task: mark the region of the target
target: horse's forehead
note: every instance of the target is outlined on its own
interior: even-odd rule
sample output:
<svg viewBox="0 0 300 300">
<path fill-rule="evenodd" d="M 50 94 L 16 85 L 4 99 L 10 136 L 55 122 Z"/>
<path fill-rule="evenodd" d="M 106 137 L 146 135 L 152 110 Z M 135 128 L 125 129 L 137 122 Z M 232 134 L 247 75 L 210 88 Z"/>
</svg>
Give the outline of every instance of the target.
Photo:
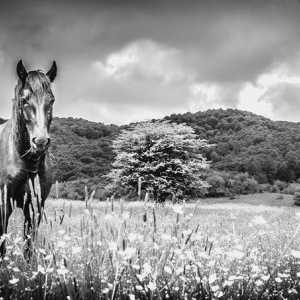
<svg viewBox="0 0 300 300">
<path fill-rule="evenodd" d="M 46 75 L 40 72 L 36 71 L 29 73 L 26 82 L 27 80 L 28 89 L 32 90 L 33 92 L 46 93 L 50 91 L 50 83 Z"/>
</svg>

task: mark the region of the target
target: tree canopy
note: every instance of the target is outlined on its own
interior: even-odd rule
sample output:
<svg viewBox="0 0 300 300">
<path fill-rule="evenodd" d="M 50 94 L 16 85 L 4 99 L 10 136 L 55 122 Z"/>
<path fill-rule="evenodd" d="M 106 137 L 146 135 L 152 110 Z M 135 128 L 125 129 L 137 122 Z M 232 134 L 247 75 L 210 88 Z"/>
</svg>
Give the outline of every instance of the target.
<svg viewBox="0 0 300 300">
<path fill-rule="evenodd" d="M 208 168 L 208 163 L 202 154 L 204 148 L 208 146 L 206 141 L 199 139 L 192 128 L 183 124 L 175 124 L 168 121 L 153 121 L 138 123 L 133 128 L 123 130 L 113 142 L 113 150 L 115 154 L 115 159 L 112 165 L 113 169 L 107 176 L 115 183 L 114 189 L 120 186 L 126 188 L 130 187 L 137 192 L 139 178 L 142 183 L 142 189 L 153 195 L 155 201 L 164 201 L 167 197 L 180 198 L 198 192 L 207 187 L 207 183 L 203 179 L 203 169 Z"/>
</svg>

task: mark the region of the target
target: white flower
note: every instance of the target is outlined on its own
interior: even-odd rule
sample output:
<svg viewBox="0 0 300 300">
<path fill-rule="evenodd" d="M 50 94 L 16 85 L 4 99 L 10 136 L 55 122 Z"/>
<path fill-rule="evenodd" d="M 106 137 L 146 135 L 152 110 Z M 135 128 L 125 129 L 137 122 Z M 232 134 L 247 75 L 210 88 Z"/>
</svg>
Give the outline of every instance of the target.
<svg viewBox="0 0 300 300">
<path fill-rule="evenodd" d="M 208 280 L 210 284 L 214 283 L 217 279 L 217 275 L 215 273 L 213 274 L 212 274 L 209 276 L 209 280 Z"/>
<path fill-rule="evenodd" d="M 275 280 L 277 283 L 281 283 L 282 281 L 282 279 L 278 277 L 276 277 Z"/>
<path fill-rule="evenodd" d="M 229 287 L 233 285 L 234 281 L 230 280 L 225 280 L 223 284 L 224 287 L 228 286 Z"/>
<path fill-rule="evenodd" d="M 211 289 L 213 292 L 217 292 L 219 290 L 219 286 L 215 285 L 216 286 L 212 286 Z"/>
<path fill-rule="evenodd" d="M 271 275 L 264 275 L 260 277 L 262 278 L 261 279 L 265 281 L 269 280 L 270 276 Z"/>
<path fill-rule="evenodd" d="M 73 255 L 78 254 L 81 252 L 82 248 L 79 246 L 76 246 L 72 247 L 72 253 Z"/>
<path fill-rule="evenodd" d="M 236 250 L 232 250 L 232 251 L 228 253 L 229 258 L 234 259 L 242 259 L 244 257 L 244 253 L 242 251 Z"/>
<path fill-rule="evenodd" d="M 148 287 L 151 291 L 154 291 L 156 288 L 156 283 L 154 282 L 149 282 Z"/>
<path fill-rule="evenodd" d="M 257 225 L 263 225 L 267 224 L 267 222 L 263 217 L 259 215 L 260 216 L 256 216 L 252 219 L 251 223 Z"/>
<path fill-rule="evenodd" d="M 14 285 L 15 284 L 19 282 L 19 279 L 14 277 L 13 278 L 9 280 L 9 283 Z"/>
<path fill-rule="evenodd" d="M 114 251 L 118 250 L 117 249 L 117 243 L 115 242 L 110 242 L 108 245 L 109 250 Z"/>
<path fill-rule="evenodd" d="M 143 267 L 143 271 L 144 277 L 146 274 L 146 277 L 149 273 L 150 275 L 152 271 L 151 265 L 150 264 L 146 262 L 147 263 L 144 263 Z"/>
<path fill-rule="evenodd" d="M 20 269 L 18 267 L 14 267 L 12 270 L 15 272 L 20 272 Z"/>
<path fill-rule="evenodd" d="M 173 205 L 172 207 L 173 211 L 177 214 L 183 214 L 184 213 L 183 208 L 181 205 Z"/>
<path fill-rule="evenodd" d="M 57 242 L 57 247 L 62 248 L 64 248 L 66 245 L 67 244 L 63 241 L 61 240 Z"/>
<path fill-rule="evenodd" d="M 58 270 L 57 268 L 57 273 L 60 275 L 64 275 L 68 273 L 68 270 L 63 266 L 61 266 Z"/>
<path fill-rule="evenodd" d="M 259 287 L 263 285 L 265 283 L 261 280 L 259 279 L 255 281 L 255 285 Z"/>
<path fill-rule="evenodd" d="M 165 272 L 171 274 L 172 274 L 172 270 L 169 266 L 165 266 L 164 269 Z"/>
<path fill-rule="evenodd" d="M 124 251 L 120 251 L 119 254 L 125 259 L 131 259 L 136 253 L 136 249 L 132 247 L 130 247 L 126 248 Z"/>
<path fill-rule="evenodd" d="M 37 273 L 38 272 L 42 274 L 45 274 L 46 272 L 44 267 L 40 265 L 38 265 Z"/>
<path fill-rule="evenodd" d="M 220 298 L 225 294 L 221 291 L 217 291 L 215 294 L 215 296 L 218 298 Z"/>
<path fill-rule="evenodd" d="M 125 211 L 127 212 L 123 212 L 122 217 L 123 220 L 125 220 L 129 219 L 130 215 L 129 212 Z"/>
<path fill-rule="evenodd" d="M 300 251 L 298 250 L 291 250 L 291 255 L 298 259 L 300 259 Z"/>
</svg>

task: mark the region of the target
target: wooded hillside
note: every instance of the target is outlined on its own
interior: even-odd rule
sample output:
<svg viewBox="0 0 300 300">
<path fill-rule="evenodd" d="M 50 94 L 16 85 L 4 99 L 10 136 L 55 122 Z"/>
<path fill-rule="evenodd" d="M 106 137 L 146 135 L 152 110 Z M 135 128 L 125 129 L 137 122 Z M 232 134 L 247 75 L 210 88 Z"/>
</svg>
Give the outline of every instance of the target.
<svg viewBox="0 0 300 300">
<path fill-rule="evenodd" d="M 169 116 L 164 118 L 178 123 L 185 123 L 193 128 L 200 137 L 216 145 L 208 150 L 207 156 L 212 162 L 212 168 L 227 171 L 247 172 L 261 183 L 271 183 L 277 179 L 285 181 L 293 181 L 300 178 L 300 123 L 272 121 L 268 119 L 249 112 L 231 109 L 226 110 L 219 109 L 202 112 L 179 114 Z M 66 181 L 85 178 L 99 179 L 110 170 L 113 157 L 111 146 L 112 140 L 120 131 L 121 127 L 92 122 L 83 119 L 65 118 L 54 118 L 52 129 L 52 143 L 51 150 L 55 164 L 55 178 L 60 181 Z M 4 120 L 0 119 L 0 123 Z"/>
</svg>

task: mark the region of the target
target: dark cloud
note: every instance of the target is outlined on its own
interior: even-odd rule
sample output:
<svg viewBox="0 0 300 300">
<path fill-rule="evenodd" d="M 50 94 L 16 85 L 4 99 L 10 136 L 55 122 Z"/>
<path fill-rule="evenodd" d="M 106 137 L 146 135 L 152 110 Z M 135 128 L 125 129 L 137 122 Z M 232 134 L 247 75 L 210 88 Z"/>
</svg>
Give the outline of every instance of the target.
<svg viewBox="0 0 300 300">
<path fill-rule="evenodd" d="M 160 113 L 189 110 L 189 101 L 202 101 L 200 96 L 191 95 L 191 86 L 203 83 L 213 86 L 222 94 L 210 101 L 217 106 L 236 106 L 238 102 L 238 93 L 245 82 L 254 82 L 262 73 L 267 72 L 276 65 L 292 61 L 296 56 L 300 45 L 300 5 L 298 1 L 265 0 L 239 1 L 214 0 L 208 1 L 191 0 L 117 1 L 39 1 L 27 0 L 26 2 L 12 1 L 2 4 L 0 15 L 0 81 L 2 86 L 0 92 L 3 114 L 8 116 L 10 103 L 7 99 L 11 99 L 15 78 L 15 65 L 17 60 L 22 57 L 29 68 L 47 69 L 53 59 L 57 59 L 59 70 L 57 81 L 57 93 L 60 98 L 56 108 L 57 114 L 68 114 L 68 106 L 76 107 L 69 113 L 100 121 L 104 118 L 84 108 L 84 103 L 93 103 L 93 107 L 105 107 L 105 121 L 122 122 L 118 110 L 121 106 L 133 116 L 146 110 L 145 116 L 154 117 Z M 154 53 L 144 57 L 128 76 L 118 80 L 112 76 L 103 76 L 95 71 L 94 64 L 98 62 L 105 65 L 109 56 L 121 53 L 123 49 L 136 42 L 140 45 L 143 40 L 150 41 L 156 46 Z M 148 59 L 154 64 L 162 64 L 171 77 L 181 78 L 161 84 L 164 79 L 156 68 L 155 75 Z M 152 56 L 165 51 L 171 55 L 171 61 L 166 58 L 162 61 Z M 132 68 L 131 64 L 125 67 Z"/>
</svg>

